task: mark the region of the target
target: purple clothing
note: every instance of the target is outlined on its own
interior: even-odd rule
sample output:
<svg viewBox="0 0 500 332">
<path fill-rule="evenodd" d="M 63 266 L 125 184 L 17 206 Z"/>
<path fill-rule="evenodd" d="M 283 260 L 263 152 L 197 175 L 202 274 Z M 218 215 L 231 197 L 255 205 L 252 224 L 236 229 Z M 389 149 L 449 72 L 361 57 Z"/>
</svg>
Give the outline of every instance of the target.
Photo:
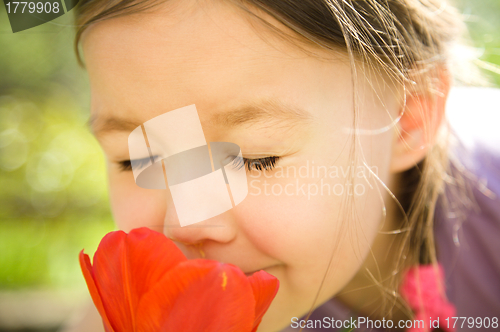
<svg viewBox="0 0 500 332">
<path fill-rule="evenodd" d="M 468 211 L 466 219 L 462 222 L 458 221 L 456 216 L 451 213 L 447 213 L 441 208 L 437 208 L 435 222 L 435 237 L 438 254 L 438 259 L 445 271 L 447 292 L 448 299 L 456 306 L 458 317 L 500 317 L 500 155 L 495 154 L 478 144 L 470 159 L 474 164 L 470 165 L 478 181 L 472 190 L 476 201 L 475 208 Z M 464 329 L 460 328 L 456 331 L 485 331 L 485 328 L 467 328 L 465 323 Z M 500 327 L 491 330 L 500 331 Z"/>
<path fill-rule="evenodd" d="M 460 95 L 466 100 L 480 100 L 484 103 L 490 97 L 489 109 L 485 107 L 480 111 L 471 112 L 465 105 L 461 108 L 468 113 L 460 114 L 462 122 L 454 126 L 454 121 L 450 121 L 455 132 L 460 137 L 464 136 L 467 147 L 454 147 L 451 151 L 477 179 L 471 180 L 473 193 L 476 203 L 473 209 L 446 209 L 438 204 L 435 215 L 435 238 L 439 261 L 444 267 L 447 297 L 456 307 L 458 317 L 500 318 L 500 132 L 497 128 L 495 136 L 490 133 L 483 135 L 482 127 L 471 121 L 488 121 L 486 115 L 491 118 L 491 106 L 499 108 L 491 102 L 500 100 L 500 90 L 493 89 L 469 90 L 455 89 L 454 106 L 460 104 Z M 336 320 L 344 320 L 357 315 L 335 299 L 331 299 L 314 311 L 309 320 L 321 320 L 325 317 L 332 317 Z M 466 321 L 462 329 L 460 320 L 455 331 L 500 331 L 500 327 L 494 328 L 469 328 Z M 310 329 L 304 328 L 303 332 L 314 331 L 343 331 L 342 329 L 328 328 L 318 328 Z M 385 329 L 357 329 L 353 331 L 383 331 Z M 289 327 L 281 332 L 298 331 L 301 329 Z M 471 130 L 475 125 L 478 130 L 471 134 Z M 471 92 L 480 96 L 471 96 Z M 465 213 L 461 215 L 455 211 Z"/>
</svg>

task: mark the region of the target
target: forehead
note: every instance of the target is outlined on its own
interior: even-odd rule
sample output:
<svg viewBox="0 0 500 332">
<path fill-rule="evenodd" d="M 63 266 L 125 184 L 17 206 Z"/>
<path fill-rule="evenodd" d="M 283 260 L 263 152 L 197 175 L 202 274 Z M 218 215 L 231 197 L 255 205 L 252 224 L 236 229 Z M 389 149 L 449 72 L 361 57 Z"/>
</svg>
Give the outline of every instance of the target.
<svg viewBox="0 0 500 332">
<path fill-rule="evenodd" d="M 200 1 L 186 0 L 182 2 L 169 0 L 148 11 L 106 20 L 95 24 L 85 32 L 82 38 L 86 63 L 92 62 L 94 56 L 112 55 L 109 50 L 125 59 L 146 59 L 150 66 L 169 66 L 165 60 L 191 63 L 202 61 L 208 65 L 218 65 L 222 62 L 229 67 L 242 61 L 261 61 L 266 58 L 289 59 L 306 56 L 296 45 L 299 40 L 295 35 L 295 44 L 287 42 L 269 27 L 264 25 L 263 20 L 284 34 L 293 35 L 291 31 L 270 16 L 256 9 L 252 10 L 256 16 L 247 13 L 242 9 L 226 1 Z M 326 57 L 329 61 L 333 56 L 331 51 L 309 48 L 308 51 Z M 141 63 L 147 67 L 147 63 Z"/>
<path fill-rule="evenodd" d="M 277 95 L 294 102 L 298 90 L 306 95 L 308 90 L 317 94 L 324 83 L 317 79 L 328 74 L 341 77 L 349 72 L 347 66 L 343 65 L 343 74 L 339 68 L 338 62 L 339 56 L 324 51 L 320 56 L 329 57 L 329 62 L 306 54 L 297 47 L 285 42 L 275 33 L 235 6 L 221 1 L 186 1 L 175 6 L 167 2 L 151 11 L 107 20 L 93 25 L 84 35 L 82 41 L 86 65 L 90 76 L 93 100 L 92 104 L 93 112 L 106 113 L 116 109 L 123 115 L 137 118 L 142 121 L 171 110 L 195 103 L 199 109 L 213 109 L 215 105 L 227 104 L 237 100 L 251 99 L 256 96 L 270 99 Z M 316 82 L 317 86 L 306 86 L 300 82 L 309 81 Z M 278 24 L 267 17 L 274 24 Z"/>
</svg>

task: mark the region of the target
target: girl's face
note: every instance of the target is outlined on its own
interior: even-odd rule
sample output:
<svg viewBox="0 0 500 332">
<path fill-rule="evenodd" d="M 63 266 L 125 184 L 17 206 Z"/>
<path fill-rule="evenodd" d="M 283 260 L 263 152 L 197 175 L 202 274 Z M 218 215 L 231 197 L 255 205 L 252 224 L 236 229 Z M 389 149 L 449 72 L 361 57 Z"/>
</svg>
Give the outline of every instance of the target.
<svg viewBox="0 0 500 332">
<path fill-rule="evenodd" d="M 237 265 L 247 274 L 262 269 L 279 278 L 281 289 L 261 325 L 261 331 L 276 331 L 289 324 L 292 317 L 299 317 L 310 310 L 322 280 L 326 278 L 316 306 L 339 292 L 359 271 L 382 224 L 382 201 L 386 196 L 377 179 L 390 184 L 391 149 L 395 137 L 393 129 L 367 136 L 365 131 L 386 127 L 399 111 L 399 101 L 381 79 L 374 77 L 369 81 L 359 72 L 357 94 L 359 117 L 354 117 L 353 78 L 348 56 L 304 46 L 310 53 L 304 52 L 234 6 L 221 2 L 173 1 L 156 8 L 151 12 L 111 19 L 94 25 L 85 34 L 83 42 L 84 54 L 91 84 L 93 129 L 107 157 L 112 208 L 118 227 L 126 231 L 144 226 L 163 232 L 174 241 L 189 258 L 203 257 Z M 239 144 L 245 158 L 272 164 L 267 157 L 279 157 L 272 170 L 247 172 L 249 192 L 244 201 L 229 211 L 191 226 L 180 227 L 169 190 L 142 189 L 135 184 L 132 172 L 123 166 L 129 158 L 128 136 L 135 127 L 156 116 L 192 104 L 196 105 L 207 142 L 224 141 Z M 360 135 L 353 136 L 354 123 L 362 130 Z M 258 14 L 285 32 L 274 20 Z"/>
</svg>

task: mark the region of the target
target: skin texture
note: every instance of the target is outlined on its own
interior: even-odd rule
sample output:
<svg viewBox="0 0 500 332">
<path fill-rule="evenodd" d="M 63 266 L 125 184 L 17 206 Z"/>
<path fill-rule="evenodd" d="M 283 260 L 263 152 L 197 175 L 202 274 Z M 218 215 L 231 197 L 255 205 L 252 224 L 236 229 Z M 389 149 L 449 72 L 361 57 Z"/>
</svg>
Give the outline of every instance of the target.
<svg viewBox="0 0 500 332">
<path fill-rule="evenodd" d="M 390 273 L 394 254 L 389 250 L 396 237 L 378 233 L 397 228 L 393 206 L 381 183 L 367 171 L 365 179 L 357 175 L 363 159 L 374 170 L 380 180 L 392 189 L 395 173 L 409 167 L 425 155 L 426 148 L 415 150 L 397 136 L 398 128 L 390 125 L 402 110 L 402 93 L 367 71 L 359 70 L 357 93 L 354 93 L 351 65 L 346 54 L 309 48 L 307 54 L 279 37 L 232 5 L 211 1 L 173 1 L 156 7 L 150 12 L 111 19 L 95 24 L 86 31 L 82 40 L 84 56 L 90 79 L 92 96 L 91 107 L 93 129 L 107 157 L 112 209 L 118 228 L 125 231 L 144 226 L 163 232 L 175 241 L 188 258 L 207 258 L 237 265 L 247 274 L 263 268 L 281 281 L 278 295 L 264 318 L 259 331 L 277 331 L 289 325 L 291 317 L 299 317 L 336 294 L 348 305 L 369 313 L 376 312 L 378 293 L 363 273 L 364 268 L 379 269 L 382 278 Z M 251 171 L 248 175 L 249 195 L 240 205 L 220 215 L 188 227 L 180 227 L 169 191 L 142 189 L 135 184 L 132 172 L 120 170 L 120 162 L 129 159 L 127 139 L 132 129 L 155 116 L 192 104 L 196 105 L 207 141 L 225 141 L 239 144 L 245 158 L 281 157 L 276 166 L 300 168 L 309 165 L 337 167 L 338 177 L 280 177 L 277 168 L 266 172 Z M 298 119 L 284 120 L 283 112 L 273 110 L 264 121 L 228 126 L 216 119 L 230 115 L 233 109 L 253 101 L 276 99 L 293 107 L 304 109 L 307 113 Z M 307 195 L 307 186 L 336 185 L 344 194 Z M 358 108 L 357 126 L 366 132 L 353 138 L 354 99 Z M 112 117 L 130 122 L 127 128 L 104 125 Z M 418 138 L 420 128 L 413 124 L 405 134 Z M 421 148 L 422 141 L 414 138 L 411 144 Z M 389 213 L 383 219 L 383 200 Z M 274 194 L 288 185 L 288 193 Z M 306 191 L 297 190 L 297 178 Z M 388 129 L 380 133 L 369 132 L 384 127 Z M 356 171 L 354 178 L 350 177 L 352 166 Z M 325 284 L 315 300 L 323 279 Z M 365 287 L 363 293 L 352 291 Z M 358 194 L 352 192 L 357 183 Z M 273 24 L 277 23 L 262 15 Z"/>
</svg>

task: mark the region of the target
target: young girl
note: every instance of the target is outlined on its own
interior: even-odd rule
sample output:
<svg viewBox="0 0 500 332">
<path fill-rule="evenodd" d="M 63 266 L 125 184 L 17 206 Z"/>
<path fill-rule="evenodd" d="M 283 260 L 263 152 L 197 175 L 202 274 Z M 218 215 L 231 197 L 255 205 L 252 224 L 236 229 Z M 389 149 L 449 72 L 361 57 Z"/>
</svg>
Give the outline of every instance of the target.
<svg viewBox="0 0 500 332">
<path fill-rule="evenodd" d="M 466 317 L 468 324 L 455 323 L 455 329 L 482 330 L 498 328 L 500 312 L 499 254 L 500 214 L 495 189 L 500 189 L 492 168 L 496 160 L 488 151 L 476 156 L 490 161 L 466 167 L 462 153 L 457 155 L 445 116 L 445 103 L 454 79 L 452 54 L 463 28 L 455 9 L 443 0 L 248 0 L 82 1 L 77 10 L 77 46 L 81 46 L 81 59 L 89 73 L 91 88 L 91 126 L 107 157 L 112 210 L 119 229 L 126 231 L 144 226 L 163 233 L 176 242 L 188 258 L 205 258 L 238 265 L 246 274 L 262 269 L 280 279 L 279 291 L 258 331 L 333 330 L 337 322 L 352 317 L 371 322 L 354 328 L 403 330 L 417 327 L 414 318 L 423 313 L 434 318 L 440 313 L 426 310 L 434 304 L 456 309 L 454 316 L 441 316 L 440 329 L 445 330 L 456 321 L 453 317 Z M 231 142 L 240 146 L 247 174 L 248 193 L 245 200 L 223 213 L 182 228 L 170 190 L 140 188 L 131 170 L 141 160 L 130 160 L 129 134 L 144 122 L 194 104 L 206 142 Z M 430 266 L 431 272 L 417 292 L 429 290 L 429 295 L 403 293 L 409 270 L 423 277 Z M 94 315 L 80 326 L 79 331 L 96 331 L 100 319 Z M 161 142 L 166 149 L 178 149 L 177 142 Z M 162 157 L 160 151 L 151 151 L 159 161 Z M 444 267 L 444 277 L 440 279 L 440 266 Z"/>
</svg>

